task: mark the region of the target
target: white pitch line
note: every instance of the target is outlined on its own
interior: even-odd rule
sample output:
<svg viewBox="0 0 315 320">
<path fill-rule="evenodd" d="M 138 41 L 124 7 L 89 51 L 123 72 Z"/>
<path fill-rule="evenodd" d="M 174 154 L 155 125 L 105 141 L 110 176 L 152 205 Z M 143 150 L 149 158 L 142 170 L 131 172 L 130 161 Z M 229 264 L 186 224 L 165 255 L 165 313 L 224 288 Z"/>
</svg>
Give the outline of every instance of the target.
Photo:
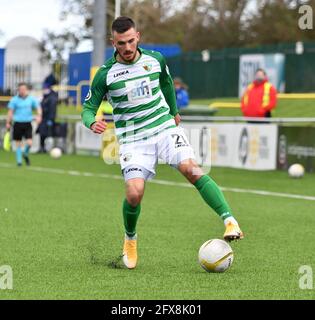
<svg viewBox="0 0 315 320">
<path fill-rule="evenodd" d="M 38 172 L 52 173 L 57 174 L 61 174 L 73 176 L 92 177 L 108 179 L 123 180 L 123 177 L 119 175 L 107 174 L 101 174 L 89 172 L 85 172 L 70 170 L 57 169 L 53 168 L 37 167 L 32 166 L 27 168 L 27 170 Z M 224 187 L 220 187 L 222 191 L 238 193 L 242 193 L 253 194 L 257 195 L 278 197 L 295 199 L 311 201 L 315 201 L 315 196 L 308 196 L 302 195 L 273 192 L 263 190 L 247 189 L 236 188 Z M 149 181 L 150 183 L 168 186 L 172 186 L 189 188 L 193 188 L 192 184 L 186 183 L 176 182 L 165 180 L 154 179 Z M 15 168 L 16 166 L 12 164 L 0 162 L 0 167 L 5 168 Z"/>
<path fill-rule="evenodd" d="M 259 195 L 264 195 L 271 196 L 288 198 L 297 199 L 307 200 L 311 201 L 315 201 L 315 196 L 308 196 L 293 194 L 282 193 L 276 192 L 272 192 L 261 190 L 244 189 L 236 188 L 231 188 L 219 187 L 223 190 L 221 191 L 226 191 L 238 193 L 249 193 Z"/>
<path fill-rule="evenodd" d="M 315 201 L 315 197 L 313 196 L 308 196 L 292 194 L 273 192 L 266 191 L 264 190 L 246 189 L 234 188 L 224 187 L 220 186 L 220 189 L 223 191 L 238 193 L 248 193 L 258 195 L 271 196 L 288 198 L 305 200 L 314 201 Z M 190 184 L 186 183 L 181 183 L 163 180 L 159 180 L 155 179 L 156 180 L 149 181 L 156 184 L 171 186 L 188 187 L 194 187 Z"/>
</svg>

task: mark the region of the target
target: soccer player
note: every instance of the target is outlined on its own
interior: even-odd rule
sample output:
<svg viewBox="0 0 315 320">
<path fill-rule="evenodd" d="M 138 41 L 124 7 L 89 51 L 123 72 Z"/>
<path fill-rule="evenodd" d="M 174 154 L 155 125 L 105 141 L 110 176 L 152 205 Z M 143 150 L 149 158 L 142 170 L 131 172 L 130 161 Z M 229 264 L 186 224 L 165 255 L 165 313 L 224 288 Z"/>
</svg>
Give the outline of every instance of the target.
<svg viewBox="0 0 315 320">
<path fill-rule="evenodd" d="M 224 237 L 227 241 L 244 238 L 237 222 L 233 216 L 230 208 L 218 186 L 209 176 L 204 174 L 196 162 L 193 150 L 188 141 L 182 129 L 178 126 L 181 120 L 176 106 L 176 100 L 173 82 L 164 58 L 160 53 L 149 50 L 145 50 L 139 47 L 140 35 L 132 19 L 128 17 L 119 17 L 112 23 L 112 43 L 116 50 L 113 57 L 107 61 L 97 72 L 85 101 L 82 114 L 83 123 L 95 133 L 100 134 L 106 130 L 106 122 L 95 120 L 96 112 L 105 94 L 112 107 L 116 133 L 120 146 L 120 162 L 126 186 L 126 197 L 123 202 L 123 216 L 125 231 L 125 237 L 123 249 L 123 262 L 127 268 L 132 269 L 136 267 L 137 261 L 137 242 L 136 225 L 141 209 L 141 201 L 144 194 L 145 181 L 155 176 L 155 167 L 159 157 L 177 169 L 195 186 L 205 201 L 222 219 L 226 226 Z"/>
<path fill-rule="evenodd" d="M 11 99 L 8 105 L 8 114 L 6 124 L 7 129 L 10 129 L 13 120 L 14 123 L 13 128 L 13 140 L 15 140 L 16 146 L 16 161 L 18 166 L 22 166 L 22 157 L 24 158 L 26 165 L 30 166 L 29 151 L 32 145 L 32 127 L 31 122 L 33 118 L 32 112 L 35 108 L 37 111 L 37 115 L 36 119 L 37 123 L 41 123 L 41 117 L 42 113 L 41 109 L 37 100 L 29 94 L 29 89 L 27 83 L 19 83 L 18 86 L 18 94 Z M 24 149 L 22 152 L 22 140 L 24 137 L 26 141 Z"/>
</svg>

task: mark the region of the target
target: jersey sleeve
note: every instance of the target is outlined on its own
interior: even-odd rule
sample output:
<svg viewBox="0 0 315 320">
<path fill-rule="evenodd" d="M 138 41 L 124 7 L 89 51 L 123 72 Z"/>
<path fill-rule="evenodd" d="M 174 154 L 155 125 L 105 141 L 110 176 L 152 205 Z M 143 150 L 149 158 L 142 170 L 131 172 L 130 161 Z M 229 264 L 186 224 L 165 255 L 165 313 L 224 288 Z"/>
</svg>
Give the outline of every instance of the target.
<svg viewBox="0 0 315 320">
<path fill-rule="evenodd" d="M 246 108 L 245 103 L 245 96 L 247 92 L 247 89 L 246 92 L 245 91 L 241 98 L 241 110 L 244 114 Z"/>
<path fill-rule="evenodd" d="M 101 67 L 97 72 L 92 82 L 92 84 L 83 104 L 83 110 L 81 114 L 82 120 L 84 125 L 88 128 L 95 122 L 95 118 L 97 111 L 99 107 L 102 102 L 103 98 L 107 92 L 106 77 L 107 73 L 104 67 Z"/>
<path fill-rule="evenodd" d="M 271 110 L 275 108 L 277 103 L 277 91 L 275 87 L 273 86 L 271 86 L 270 91 L 270 102 L 268 106 L 268 110 Z"/>
<path fill-rule="evenodd" d="M 39 103 L 37 99 L 36 98 L 32 98 L 32 109 L 37 109 L 39 107 Z"/>
<path fill-rule="evenodd" d="M 14 110 L 16 106 L 15 99 L 14 97 L 12 98 L 11 99 L 8 104 L 8 106 L 7 104 L 8 109 Z"/>
<path fill-rule="evenodd" d="M 170 74 L 169 69 L 166 63 L 165 58 L 161 55 L 160 54 L 159 60 L 161 67 L 160 83 L 161 89 L 168 104 L 170 108 L 170 111 L 171 115 L 175 116 L 178 112 L 176 99 L 176 95 L 172 78 Z"/>
</svg>

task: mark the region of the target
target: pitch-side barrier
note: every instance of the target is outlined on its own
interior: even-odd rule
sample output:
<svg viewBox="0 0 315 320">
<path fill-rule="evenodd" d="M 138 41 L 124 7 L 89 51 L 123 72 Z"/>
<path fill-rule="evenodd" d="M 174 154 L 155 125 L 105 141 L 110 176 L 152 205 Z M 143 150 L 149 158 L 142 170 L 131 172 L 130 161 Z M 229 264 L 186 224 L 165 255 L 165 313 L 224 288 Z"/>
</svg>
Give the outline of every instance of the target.
<svg viewBox="0 0 315 320">
<path fill-rule="evenodd" d="M 301 163 L 308 172 L 314 172 L 315 168 L 315 118 L 256 118 L 236 117 L 192 116 L 183 115 L 181 125 L 184 129 L 195 151 L 197 161 L 204 166 L 211 166 L 228 167 L 255 170 L 272 170 L 281 169 L 286 170 L 292 163 Z M 108 122 L 108 129 L 104 135 L 96 135 L 82 125 L 80 115 L 67 115 L 59 117 L 59 121 L 67 124 L 67 137 L 59 137 L 50 142 L 50 146 L 55 145 L 62 147 L 66 153 L 101 155 L 107 163 L 119 162 L 119 147 L 115 137 L 114 126 L 112 122 Z M 5 116 L 0 116 L 0 144 L 2 144 L 5 128 Z M 36 152 L 39 147 L 39 136 L 34 134 L 34 143 L 32 151 Z M 36 129 L 36 124 L 34 124 L 34 132 Z"/>
</svg>

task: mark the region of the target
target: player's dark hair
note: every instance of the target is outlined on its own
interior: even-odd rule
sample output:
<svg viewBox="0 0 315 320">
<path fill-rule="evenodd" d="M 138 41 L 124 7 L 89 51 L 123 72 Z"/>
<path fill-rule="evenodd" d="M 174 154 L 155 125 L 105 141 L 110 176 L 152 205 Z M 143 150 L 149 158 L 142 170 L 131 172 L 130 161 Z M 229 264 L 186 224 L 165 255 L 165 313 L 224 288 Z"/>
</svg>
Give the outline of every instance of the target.
<svg viewBox="0 0 315 320">
<path fill-rule="evenodd" d="M 125 16 L 121 16 L 114 20 L 112 24 L 112 32 L 116 31 L 118 33 L 123 33 L 127 31 L 132 28 L 136 28 L 136 26 L 134 22 L 131 18 Z"/>
<path fill-rule="evenodd" d="M 260 68 L 258 68 L 255 73 L 259 72 L 263 72 L 263 73 L 266 77 L 266 71 L 264 69 Z"/>
<path fill-rule="evenodd" d="M 26 86 L 27 88 L 28 89 L 29 89 L 29 85 L 25 82 L 21 82 L 19 83 L 18 84 L 18 88 L 20 88 L 22 86 Z"/>
</svg>

